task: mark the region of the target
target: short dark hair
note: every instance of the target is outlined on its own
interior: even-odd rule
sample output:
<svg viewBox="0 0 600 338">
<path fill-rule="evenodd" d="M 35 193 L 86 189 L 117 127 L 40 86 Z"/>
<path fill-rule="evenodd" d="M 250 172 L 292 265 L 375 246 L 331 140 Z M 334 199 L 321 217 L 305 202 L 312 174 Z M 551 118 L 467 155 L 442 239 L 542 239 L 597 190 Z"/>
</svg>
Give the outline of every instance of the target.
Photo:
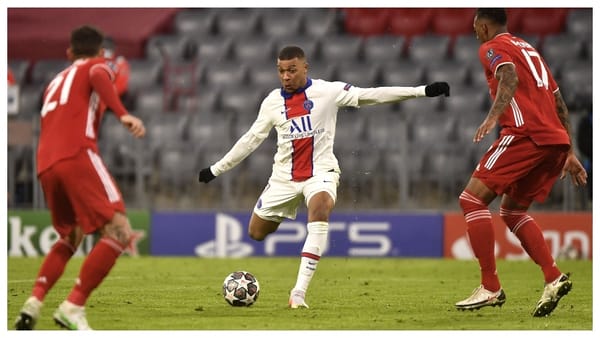
<svg viewBox="0 0 600 338">
<path fill-rule="evenodd" d="M 495 23 L 501 25 L 507 25 L 507 14 L 505 8 L 478 8 L 476 11 L 476 16 L 479 18 L 484 18 L 490 20 Z"/>
<path fill-rule="evenodd" d="M 70 43 L 71 45 L 71 51 L 74 55 L 85 56 L 94 56 L 98 54 L 102 46 L 104 40 L 104 36 L 102 32 L 96 28 L 88 25 L 84 25 L 75 29 L 71 33 Z"/>
<path fill-rule="evenodd" d="M 299 47 L 297 46 L 287 46 L 283 48 L 282 48 L 280 52 L 279 51 L 278 59 L 281 60 L 290 60 L 296 58 L 300 59 L 304 59 L 305 57 L 304 51 Z"/>
</svg>

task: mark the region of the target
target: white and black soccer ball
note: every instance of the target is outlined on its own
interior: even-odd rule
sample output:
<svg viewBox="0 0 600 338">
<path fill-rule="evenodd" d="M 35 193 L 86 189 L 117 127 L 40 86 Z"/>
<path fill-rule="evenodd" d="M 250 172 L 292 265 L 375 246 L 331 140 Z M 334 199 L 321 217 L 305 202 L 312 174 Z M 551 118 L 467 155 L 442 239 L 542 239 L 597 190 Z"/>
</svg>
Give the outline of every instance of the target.
<svg viewBox="0 0 600 338">
<path fill-rule="evenodd" d="M 259 282 L 254 275 L 246 271 L 235 271 L 228 275 L 223 282 L 223 296 L 228 303 L 233 306 L 250 306 L 256 302 L 258 298 L 260 290 Z"/>
</svg>

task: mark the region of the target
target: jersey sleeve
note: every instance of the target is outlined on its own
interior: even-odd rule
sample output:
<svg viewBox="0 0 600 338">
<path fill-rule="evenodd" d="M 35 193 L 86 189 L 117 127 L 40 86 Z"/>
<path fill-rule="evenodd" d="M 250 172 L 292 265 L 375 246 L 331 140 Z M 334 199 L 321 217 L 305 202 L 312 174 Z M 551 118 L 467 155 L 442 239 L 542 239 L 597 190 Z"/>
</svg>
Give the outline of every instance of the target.
<svg viewBox="0 0 600 338">
<path fill-rule="evenodd" d="M 257 149 L 268 136 L 270 131 L 273 127 L 273 123 L 270 117 L 273 109 L 277 109 L 268 96 L 261 105 L 257 118 L 250 128 L 234 145 L 225 155 L 222 159 L 218 161 L 210 168 L 213 174 L 217 176 L 235 167 L 248 156 Z"/>
<path fill-rule="evenodd" d="M 128 113 L 119 98 L 116 92 L 112 82 L 114 75 L 108 66 L 103 63 L 98 63 L 90 68 L 90 82 L 95 92 L 97 92 L 102 102 L 108 106 L 119 118 L 124 115 L 128 114 Z"/>
<path fill-rule="evenodd" d="M 512 60 L 511 53 L 504 48 L 502 44 L 496 42 L 492 40 L 480 46 L 479 53 L 480 60 L 483 65 L 490 73 L 495 75 L 497 70 L 501 65 L 508 64 L 514 64 L 514 61 Z"/>
</svg>

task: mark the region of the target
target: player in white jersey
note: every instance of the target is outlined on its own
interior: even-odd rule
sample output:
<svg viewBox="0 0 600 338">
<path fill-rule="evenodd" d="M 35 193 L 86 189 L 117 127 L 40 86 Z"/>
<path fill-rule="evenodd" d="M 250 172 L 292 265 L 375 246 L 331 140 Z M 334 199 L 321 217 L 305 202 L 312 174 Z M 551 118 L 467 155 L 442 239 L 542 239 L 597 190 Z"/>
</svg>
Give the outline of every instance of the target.
<svg viewBox="0 0 600 338">
<path fill-rule="evenodd" d="M 410 87 L 393 87 L 359 88 L 343 82 L 331 82 L 308 77 L 308 64 L 302 48 L 288 45 L 280 51 L 277 62 L 279 77 L 282 87 L 274 90 L 263 100 L 256 121 L 223 158 L 211 166 L 200 170 L 199 181 L 206 183 L 234 167 L 254 151 L 267 137 L 272 128 L 276 129 L 278 137 L 272 175 L 254 208 L 249 224 L 249 236 L 255 240 L 262 241 L 269 234 L 275 231 L 284 219 L 295 219 L 298 207 L 303 198 L 308 210 L 307 237 L 301 253 L 301 260 L 296 284 L 290 293 L 289 304 L 291 308 L 306 307 L 305 294 L 327 242 L 329 217 L 336 201 L 340 172 L 338 162 L 333 152 L 338 108 L 346 106 L 357 107 L 364 105 L 398 102 L 407 99 L 426 96 L 431 97 L 442 95 L 449 96 L 449 85 L 445 82 L 436 82 L 426 86 Z"/>
</svg>

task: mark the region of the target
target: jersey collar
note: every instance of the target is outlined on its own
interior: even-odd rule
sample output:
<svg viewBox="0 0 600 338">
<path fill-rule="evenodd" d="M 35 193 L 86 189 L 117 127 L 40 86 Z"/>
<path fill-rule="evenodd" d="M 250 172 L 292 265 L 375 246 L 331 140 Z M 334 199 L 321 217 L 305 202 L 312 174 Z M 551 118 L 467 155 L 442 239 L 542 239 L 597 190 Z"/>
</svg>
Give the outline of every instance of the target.
<svg viewBox="0 0 600 338">
<path fill-rule="evenodd" d="M 306 85 L 298 89 L 293 93 L 290 93 L 286 92 L 282 87 L 280 90 L 281 96 L 285 98 L 285 99 L 289 99 L 290 98 L 295 94 L 304 92 L 306 89 L 312 85 L 312 80 L 311 78 L 307 78 L 307 82 Z"/>
</svg>

